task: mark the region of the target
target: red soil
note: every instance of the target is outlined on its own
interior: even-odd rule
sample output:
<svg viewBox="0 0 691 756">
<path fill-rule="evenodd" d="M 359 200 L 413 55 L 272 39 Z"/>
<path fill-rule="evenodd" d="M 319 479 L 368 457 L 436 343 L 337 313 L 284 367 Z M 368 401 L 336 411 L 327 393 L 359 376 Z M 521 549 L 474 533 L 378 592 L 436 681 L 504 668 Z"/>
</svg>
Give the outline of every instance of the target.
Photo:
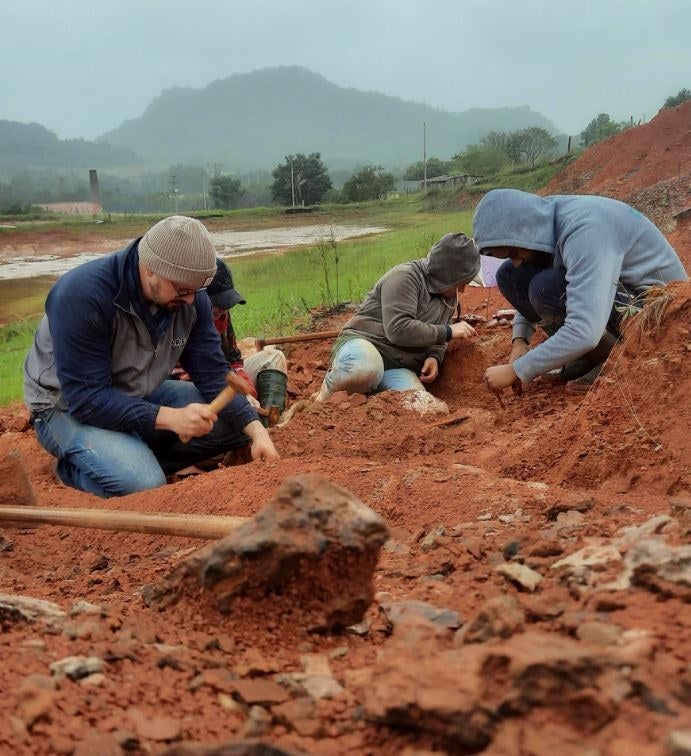
<svg viewBox="0 0 691 756">
<path fill-rule="evenodd" d="M 515 596 L 527 614 L 526 630 L 573 637 L 588 619 L 647 634 L 649 652 L 631 674 L 631 692 L 620 699 L 608 721 L 593 725 L 586 708 L 568 714 L 544 706 L 511 713 L 500 722 L 489 754 L 538 753 L 663 754 L 669 731 L 689 726 L 691 616 L 681 594 L 633 588 L 595 595 L 577 581 L 563 583 L 549 569 L 558 558 L 657 514 L 683 511 L 691 506 L 691 463 L 688 360 L 691 353 L 691 283 L 671 287 L 674 298 L 659 329 L 628 330 L 624 346 L 611 356 L 605 374 L 586 396 L 568 395 L 562 387 L 535 381 L 520 397 L 504 395 L 504 410 L 480 381 L 485 366 L 506 360 L 510 347 L 508 326 L 478 326 L 478 338 L 452 346 L 432 393 L 447 403 L 452 417 L 468 418 L 446 427 L 403 407 L 395 393 L 305 407 L 283 428 L 271 430 L 281 461 L 224 468 L 149 492 L 106 502 L 54 483 L 49 458 L 22 423 L 22 408 L 7 408 L 1 416 L 0 459 L 18 449 L 40 504 L 251 516 L 259 510 L 287 476 L 319 471 L 384 516 L 393 534 L 375 576 L 375 588 L 395 601 L 417 599 L 458 612 L 464 622 L 472 619 L 487 599 L 505 592 Z M 0 619 L 0 751 L 20 754 L 119 753 L 128 733 L 139 740 L 138 752 L 155 752 L 170 740 L 225 741 L 263 730 L 234 699 L 234 679 L 261 681 L 302 670 L 301 654 L 329 654 L 332 671 L 345 690 L 332 700 L 319 700 L 297 729 L 270 704 L 265 704 L 265 740 L 303 753 L 410 754 L 444 749 L 438 734 L 382 725 L 364 717 L 357 679 L 374 663 L 389 634 L 376 605 L 369 610 L 367 635 L 316 635 L 272 621 L 241 602 L 230 616 L 220 616 L 204 601 L 184 600 L 160 613 L 145 607 L 141 587 L 164 576 L 197 542 L 189 539 L 44 526 L 26 529 L 3 528 L 14 548 L 0 552 L 0 591 L 50 600 L 67 610 L 81 598 L 103 607 L 103 615 L 77 615 L 58 631 Z M 592 171 L 592 183 L 570 189 L 631 193 L 674 179 L 669 154 L 675 144 L 688 149 L 688 136 L 672 134 L 672 122 L 682 133 L 691 115 L 690 103 L 586 152 L 549 190 L 562 192 L 574 176 Z M 291 401 L 307 398 L 318 388 L 328 362 L 330 343 L 313 342 L 288 348 Z M 73 655 L 98 656 L 107 662 L 98 686 L 63 679 L 54 690 L 39 690 L 51 663 Z M 544 576 L 534 595 L 520 590 L 493 569 L 515 553 Z M 468 289 L 464 297 L 464 312 L 486 316 L 505 306 L 497 290 Z M 555 522 L 551 507 L 589 499 L 590 510 L 566 523 Z M 688 265 L 691 255 L 688 222 L 669 233 L 672 242 Z M 8 468 L 0 492 L 20 490 L 24 482 Z M 346 315 L 321 317 L 314 330 L 338 326 Z M 632 169 L 642 154 L 655 157 L 658 173 L 646 163 Z M 428 546 L 422 541 L 439 525 L 445 532 Z M 617 152 L 617 170 L 604 158 Z M 662 147 L 643 149 L 643 138 Z"/>
</svg>

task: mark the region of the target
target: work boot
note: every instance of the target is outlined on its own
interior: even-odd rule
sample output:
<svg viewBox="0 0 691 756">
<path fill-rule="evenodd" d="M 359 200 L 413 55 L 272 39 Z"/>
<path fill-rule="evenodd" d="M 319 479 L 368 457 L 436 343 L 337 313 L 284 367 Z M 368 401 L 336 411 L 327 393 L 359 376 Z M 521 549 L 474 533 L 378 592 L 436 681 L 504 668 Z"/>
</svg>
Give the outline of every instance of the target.
<svg viewBox="0 0 691 756">
<path fill-rule="evenodd" d="M 590 375 L 597 367 L 597 371 L 590 382 L 591 384 L 600 372 L 611 351 L 618 341 L 618 337 L 606 329 L 604 334 L 594 349 L 569 363 L 558 370 L 551 371 L 544 376 L 548 380 L 552 380 L 569 383 L 583 378 Z"/>
<path fill-rule="evenodd" d="M 566 383 L 566 392 L 572 394 L 584 394 L 591 388 L 595 381 L 602 371 L 603 363 L 601 363 L 592 368 L 590 371 L 576 379 L 570 380 Z"/>
</svg>

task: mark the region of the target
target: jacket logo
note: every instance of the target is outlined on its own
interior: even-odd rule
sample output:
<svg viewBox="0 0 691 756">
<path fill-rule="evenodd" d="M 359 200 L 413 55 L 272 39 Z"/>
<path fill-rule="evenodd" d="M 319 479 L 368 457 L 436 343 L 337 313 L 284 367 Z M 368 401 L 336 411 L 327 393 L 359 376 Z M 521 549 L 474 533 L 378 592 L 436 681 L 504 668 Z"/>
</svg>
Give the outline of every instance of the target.
<svg viewBox="0 0 691 756">
<path fill-rule="evenodd" d="M 179 337 L 181 338 L 173 338 L 171 342 L 171 346 L 175 348 L 176 347 L 184 347 L 187 342 L 187 338 Z"/>
</svg>

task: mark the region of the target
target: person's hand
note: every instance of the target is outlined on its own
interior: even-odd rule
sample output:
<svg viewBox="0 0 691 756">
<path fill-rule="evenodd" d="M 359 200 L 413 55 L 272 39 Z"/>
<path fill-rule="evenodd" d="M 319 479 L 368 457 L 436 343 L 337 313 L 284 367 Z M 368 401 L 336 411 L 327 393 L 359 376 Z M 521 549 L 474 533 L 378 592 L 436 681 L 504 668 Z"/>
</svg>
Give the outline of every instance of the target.
<svg viewBox="0 0 691 756">
<path fill-rule="evenodd" d="M 466 338 L 477 335 L 475 329 L 465 321 L 460 321 L 450 325 L 452 335 L 451 339 Z"/>
<path fill-rule="evenodd" d="M 521 357 L 526 354 L 529 350 L 529 344 L 525 339 L 521 338 L 516 338 L 513 342 L 509 362 L 511 364 L 517 359 Z"/>
<path fill-rule="evenodd" d="M 419 376 L 422 383 L 431 383 L 437 378 L 439 370 L 438 361 L 433 357 L 427 357 L 424 363 Z"/>
<path fill-rule="evenodd" d="M 244 427 L 243 432 L 251 438 L 251 456 L 253 461 L 259 461 L 264 462 L 281 459 L 271 439 L 267 430 L 260 421 L 254 420 Z"/>
<path fill-rule="evenodd" d="M 207 404 L 192 403 L 181 408 L 177 408 L 161 406 L 155 421 L 155 428 L 172 431 L 184 439 L 193 438 L 203 436 L 210 432 L 218 416 L 211 410 Z"/>
<path fill-rule="evenodd" d="M 518 378 L 511 364 L 488 367 L 484 374 L 484 379 L 489 389 L 495 392 L 497 392 L 511 385 L 518 380 Z"/>
<path fill-rule="evenodd" d="M 260 409 L 261 407 L 260 403 L 259 402 L 255 397 L 250 394 L 246 394 L 246 398 L 249 404 L 256 410 Z"/>
</svg>

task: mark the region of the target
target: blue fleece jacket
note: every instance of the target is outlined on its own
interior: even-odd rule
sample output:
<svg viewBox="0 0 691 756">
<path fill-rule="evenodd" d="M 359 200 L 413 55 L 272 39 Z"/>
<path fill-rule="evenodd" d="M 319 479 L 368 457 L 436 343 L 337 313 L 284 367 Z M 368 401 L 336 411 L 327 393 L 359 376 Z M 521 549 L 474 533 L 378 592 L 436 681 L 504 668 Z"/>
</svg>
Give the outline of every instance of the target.
<svg viewBox="0 0 691 756">
<path fill-rule="evenodd" d="M 639 212 L 625 203 L 599 196 L 557 195 L 543 197 L 511 189 L 497 189 L 486 194 L 478 204 L 473 221 L 474 237 L 480 251 L 493 247 L 512 247 L 545 252 L 553 256 L 553 268 L 566 271 L 566 320 L 557 333 L 513 363 L 517 376 L 525 382 L 576 359 L 595 347 L 604 333 L 613 304 L 618 281 L 632 288 L 642 288 L 688 279 L 678 255 L 654 224 Z M 522 337 L 530 341 L 535 325 L 518 314 L 515 319 L 513 338 Z"/>
<path fill-rule="evenodd" d="M 32 412 L 53 408 L 69 411 L 80 422 L 103 428 L 147 436 L 153 429 L 159 407 L 144 398 L 167 379 L 178 360 L 206 400 L 210 402 L 224 387 L 228 366 L 221 349 L 220 338 L 214 326 L 210 300 L 205 292 L 197 293 L 192 304 L 185 304 L 172 314 L 149 310 L 140 293 L 137 241 L 125 249 L 82 265 L 66 274 L 55 284 L 46 301 L 46 314 L 37 331 L 34 343 L 25 362 L 25 401 Z M 221 415 L 239 431 L 256 418 L 257 414 L 244 397 L 236 396 Z"/>
</svg>

